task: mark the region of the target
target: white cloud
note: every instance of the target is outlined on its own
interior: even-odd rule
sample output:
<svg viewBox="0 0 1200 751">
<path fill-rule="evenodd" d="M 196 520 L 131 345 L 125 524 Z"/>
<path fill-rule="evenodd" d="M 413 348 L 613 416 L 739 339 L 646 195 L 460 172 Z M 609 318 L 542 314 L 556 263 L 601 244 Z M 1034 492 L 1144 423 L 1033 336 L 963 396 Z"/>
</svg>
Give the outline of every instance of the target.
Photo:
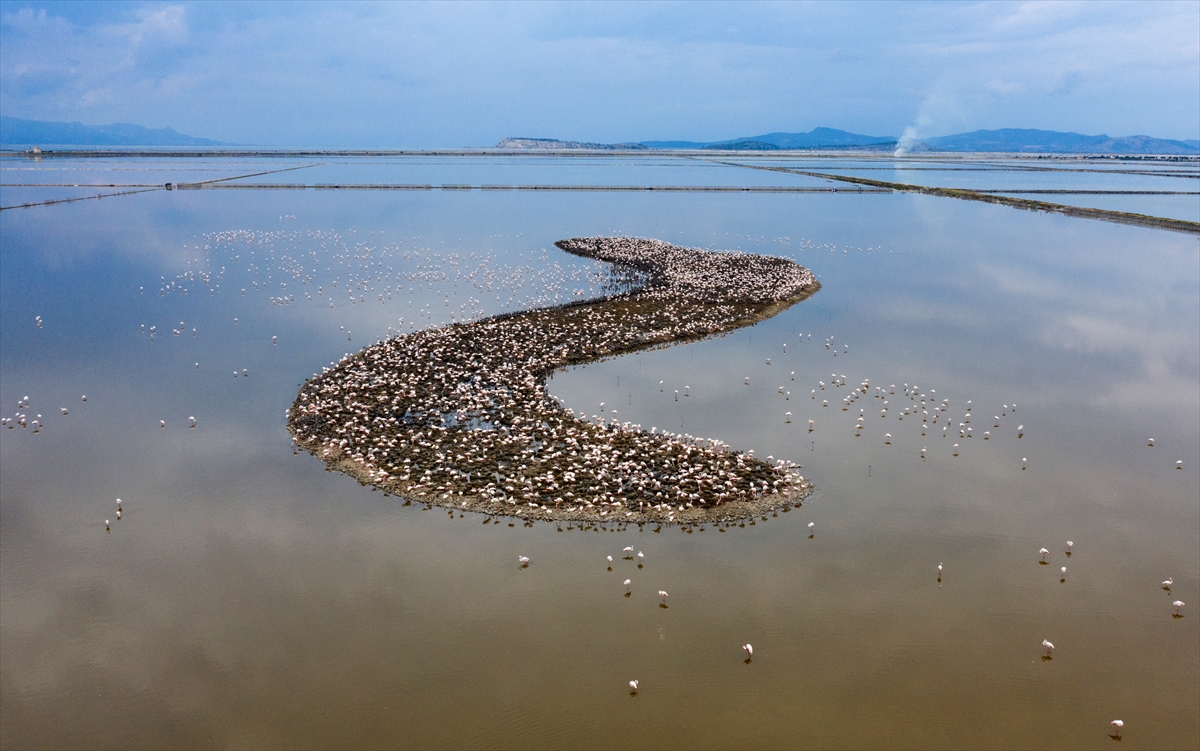
<svg viewBox="0 0 1200 751">
<path fill-rule="evenodd" d="M 993 93 L 1000 96 L 1010 95 L 1019 93 L 1023 91 L 1024 87 L 1021 83 L 1006 81 L 999 79 L 994 79 L 986 84 L 986 88 Z"/>
</svg>

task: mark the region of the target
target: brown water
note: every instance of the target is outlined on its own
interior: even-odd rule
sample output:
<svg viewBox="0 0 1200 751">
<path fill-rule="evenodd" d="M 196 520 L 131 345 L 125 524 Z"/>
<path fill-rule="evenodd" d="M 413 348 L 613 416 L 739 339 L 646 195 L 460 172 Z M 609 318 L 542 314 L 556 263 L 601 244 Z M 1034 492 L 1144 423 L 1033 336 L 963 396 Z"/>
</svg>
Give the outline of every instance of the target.
<svg viewBox="0 0 1200 751">
<path fill-rule="evenodd" d="M 43 414 L 44 430 L 0 429 L 0 746 L 17 747 L 1043 747 L 1196 748 L 1200 739 L 1200 547 L 1200 253 L 1196 237 L 915 195 L 392 194 L 216 191 L 157 193 L 0 213 L 0 404 L 3 416 Z M 590 270 L 553 248 L 554 239 L 612 232 L 791 256 L 821 276 L 822 291 L 778 317 L 727 337 L 559 372 L 548 387 L 576 411 L 619 408 L 622 419 L 703 436 L 802 464 L 818 490 L 805 507 L 732 529 L 577 529 L 407 507 L 291 451 L 283 414 L 304 377 L 395 328 L 436 323 L 464 304 L 484 315 L 552 296 Z M 949 400 L 955 429 L 972 399 L 972 439 L 905 416 L 904 383 Z M 226 268 L 219 292 L 187 274 Z M 388 269 L 413 274 L 380 303 Z M 348 279 L 367 281 L 360 303 L 342 296 Z M 869 391 L 843 413 L 842 399 L 865 378 Z M 253 239 L 223 242 L 204 233 L 253 230 Z M 620 557 L 627 544 L 645 553 L 643 568 Z M 1108 738 L 1114 718 L 1124 719 L 1123 741 Z M 314 282 L 294 282 L 297 263 Z"/>
</svg>

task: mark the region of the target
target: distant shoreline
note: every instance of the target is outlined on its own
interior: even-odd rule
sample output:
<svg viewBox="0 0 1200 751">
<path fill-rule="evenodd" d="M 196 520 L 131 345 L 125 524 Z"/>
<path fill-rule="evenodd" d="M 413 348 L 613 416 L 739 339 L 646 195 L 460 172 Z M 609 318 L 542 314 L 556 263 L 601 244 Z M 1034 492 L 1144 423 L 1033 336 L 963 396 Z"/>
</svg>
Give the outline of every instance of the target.
<svg viewBox="0 0 1200 751">
<path fill-rule="evenodd" d="M 799 175 L 857 186 L 845 193 L 908 192 L 997 204 L 1013 208 L 1200 235 L 1200 222 L 1094 208 L 1074 206 L 1011 196 L 1002 193 L 1061 195 L 1078 194 L 1109 195 L 1191 195 L 1194 191 L 974 190 L 890 182 L 794 168 L 721 160 L 719 152 L 670 150 L 602 151 L 570 150 L 566 151 L 473 149 L 469 150 L 397 150 L 393 151 L 325 150 L 307 151 L 269 150 L 163 149 L 148 151 L 116 150 L 0 151 L 0 160 L 35 160 L 65 158 L 307 158 L 435 156 L 477 158 L 500 156 L 586 158 L 602 155 L 612 158 L 643 158 L 647 156 L 667 156 L 706 161 L 735 167 Z M 661 185 L 594 186 L 582 185 L 472 185 L 237 183 L 228 181 L 314 166 L 304 165 L 195 183 L 168 183 L 158 186 L 136 184 L 104 186 L 135 189 L 122 192 L 16 204 L 0 207 L 0 211 L 44 206 L 158 190 L 228 189 L 233 190 L 412 190 L 699 192 L 726 193 L 808 193 L 839 192 L 838 188 L 795 186 L 711 186 Z M 771 151 L 772 159 L 839 160 L 849 157 L 892 163 L 899 161 L 915 163 L 1006 159 L 1046 164 L 1134 163 L 1146 165 L 1145 170 L 1156 164 L 1200 165 L 1200 156 L 1175 155 L 991 154 L 955 154 L 893 156 L 867 152 Z M 1196 180 L 1191 172 L 1146 172 L 1142 173 Z M 724 157 L 745 156 L 745 152 L 731 152 Z M 1098 171 L 1080 165 L 1076 171 Z M 1029 166 L 1022 169 L 1055 169 Z M 45 187 L 86 187 L 90 186 L 49 186 Z"/>
<path fill-rule="evenodd" d="M 761 152 L 725 151 L 707 149 L 549 149 L 450 148 L 446 149 L 297 149 L 140 147 L 118 148 L 44 148 L 35 153 L 32 149 L 7 146 L 0 149 L 0 159 L 19 158 L 29 159 L 134 157 L 139 158 L 183 158 L 244 157 L 285 158 L 427 156 L 489 157 L 494 156 L 540 157 L 553 156 L 577 157 L 612 156 L 644 157 L 657 155 L 711 157 L 724 153 L 740 156 L 755 155 Z M 825 148 L 763 151 L 772 158 L 844 158 L 848 156 L 862 156 L 876 159 L 908 161 L 993 159 L 998 158 L 1038 161 L 1125 161 L 1183 163 L 1200 163 L 1200 154 L 1125 154 L 1068 152 L 1054 153 L 986 151 L 976 152 L 921 152 L 896 156 L 889 152 L 865 148 Z"/>
</svg>

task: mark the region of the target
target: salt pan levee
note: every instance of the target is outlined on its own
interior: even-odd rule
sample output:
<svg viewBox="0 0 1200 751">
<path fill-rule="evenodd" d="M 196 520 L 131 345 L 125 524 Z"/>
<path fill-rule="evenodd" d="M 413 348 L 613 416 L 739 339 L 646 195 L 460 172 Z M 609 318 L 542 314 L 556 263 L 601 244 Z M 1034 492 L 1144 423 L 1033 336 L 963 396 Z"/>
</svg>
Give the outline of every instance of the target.
<svg viewBox="0 0 1200 751">
<path fill-rule="evenodd" d="M 820 286 L 810 271 L 787 259 L 736 252 L 706 251 L 643 238 L 577 238 L 556 243 L 566 252 L 606 262 L 627 291 L 551 308 L 530 310 L 393 337 L 370 346 L 306 382 L 287 416 L 294 441 L 338 470 L 391 493 L 432 504 L 527 519 L 609 521 L 627 523 L 735 520 L 800 502 L 813 487 L 791 463 L 758 460 L 719 441 L 575 414 L 545 392 L 545 379 L 557 368 L 584 364 L 617 355 L 711 337 L 773 316 L 816 292 Z"/>
</svg>

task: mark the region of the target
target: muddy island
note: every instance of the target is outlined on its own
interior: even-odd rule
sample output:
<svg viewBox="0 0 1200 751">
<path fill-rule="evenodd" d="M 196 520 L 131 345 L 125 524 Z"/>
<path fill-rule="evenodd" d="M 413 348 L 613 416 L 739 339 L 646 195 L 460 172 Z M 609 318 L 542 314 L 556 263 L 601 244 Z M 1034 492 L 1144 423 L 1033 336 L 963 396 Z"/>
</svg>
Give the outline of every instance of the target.
<svg viewBox="0 0 1200 751">
<path fill-rule="evenodd" d="M 600 237 L 565 240 L 555 244 L 568 253 L 607 262 L 620 292 L 551 308 L 529 310 L 397 336 L 370 346 L 306 381 L 287 415 L 294 442 L 335 469 L 387 492 L 428 504 L 531 520 L 636 523 L 681 523 L 735 521 L 799 503 L 813 488 L 793 464 L 760 460 L 717 441 L 576 415 L 545 392 L 545 380 L 555 369 L 718 335 L 768 318 L 815 293 L 820 286 L 810 271 L 785 258 L 679 247 L 653 239 Z"/>
</svg>

